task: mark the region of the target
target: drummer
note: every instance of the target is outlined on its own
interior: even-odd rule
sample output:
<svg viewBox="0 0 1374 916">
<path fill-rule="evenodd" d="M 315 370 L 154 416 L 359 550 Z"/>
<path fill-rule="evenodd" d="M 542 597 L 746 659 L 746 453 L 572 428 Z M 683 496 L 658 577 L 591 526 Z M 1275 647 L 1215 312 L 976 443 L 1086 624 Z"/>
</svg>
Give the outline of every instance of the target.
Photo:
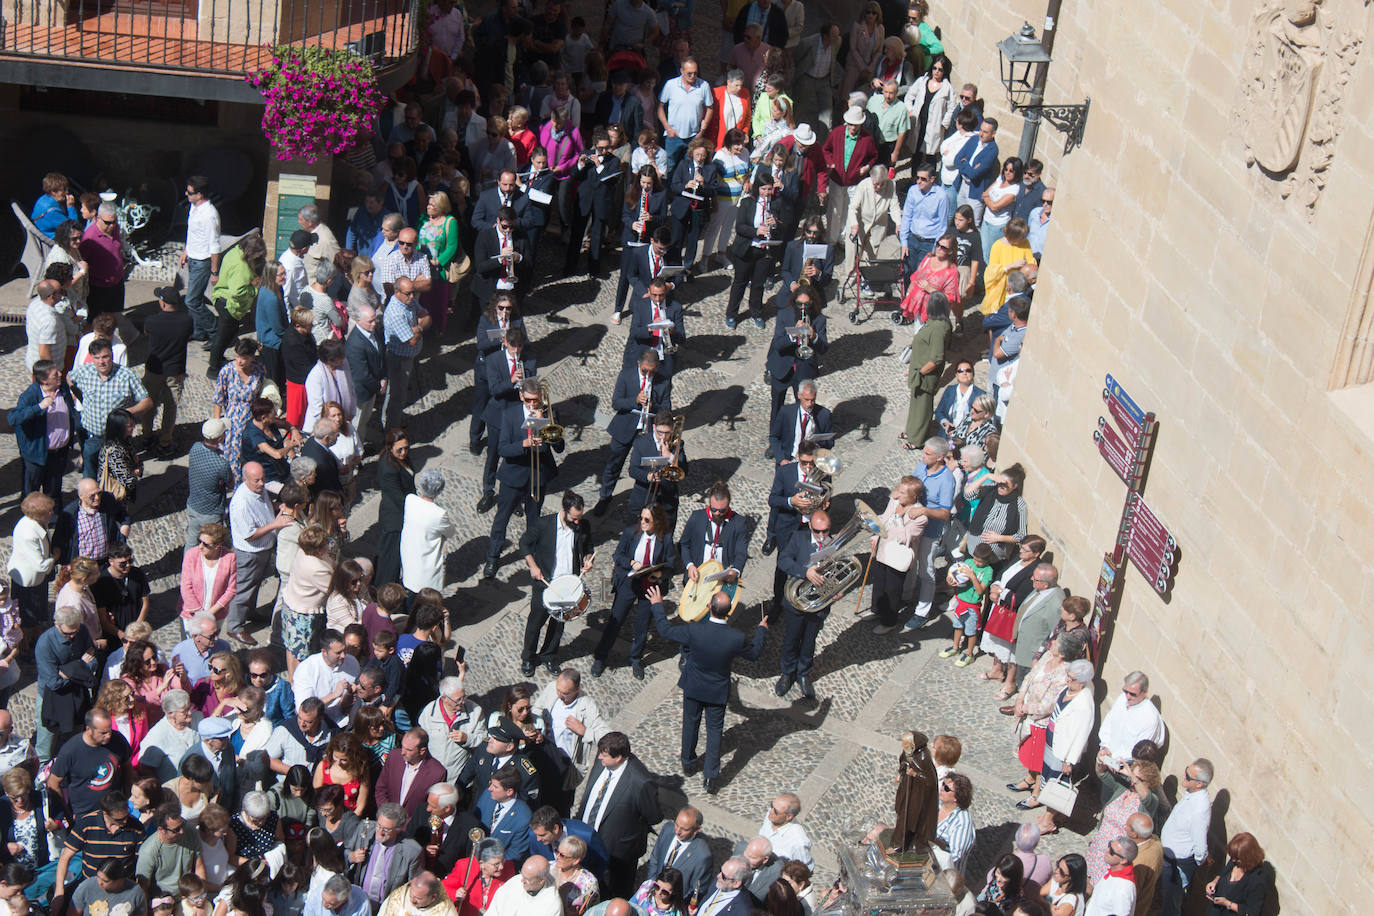
<svg viewBox="0 0 1374 916">
<path fill-rule="evenodd" d="M 590 525 L 584 518 L 584 499 L 572 490 L 563 493 L 561 511 L 540 518 L 537 523 L 528 525 L 520 544 L 533 582 L 531 606 L 524 633 L 522 653 L 522 674 L 526 677 L 534 676 L 537 664 L 542 664 L 551 675 L 558 675 L 557 656 L 567 617 L 562 614 L 551 616 L 544 602 L 545 592 L 551 582 L 564 576 L 577 580 L 591 570 L 594 558 L 590 543 Z"/>
</svg>

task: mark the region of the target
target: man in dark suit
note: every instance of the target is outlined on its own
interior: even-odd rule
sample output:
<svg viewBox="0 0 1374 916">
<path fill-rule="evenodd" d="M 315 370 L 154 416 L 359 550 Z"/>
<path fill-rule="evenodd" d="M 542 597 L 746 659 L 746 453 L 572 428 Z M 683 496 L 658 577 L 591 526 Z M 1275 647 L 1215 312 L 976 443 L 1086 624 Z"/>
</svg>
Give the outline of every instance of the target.
<svg viewBox="0 0 1374 916">
<path fill-rule="evenodd" d="M 649 429 L 651 416 L 658 411 L 671 409 L 671 379 L 659 373 L 659 358 L 656 351 L 646 348 L 641 352 L 636 366 L 623 369 L 618 376 L 612 399 L 612 407 L 616 412 L 607 427 L 611 440 L 608 459 L 602 473 L 600 495 L 592 513 L 598 517 L 603 516 L 609 507 L 611 497 L 635 438 L 641 432 Z"/>
<path fill-rule="evenodd" d="M 801 490 L 800 482 L 809 474 L 816 475 L 815 462 L 817 447 L 813 441 L 805 440 L 797 446 L 795 461 L 777 466 L 768 500 L 770 511 L 762 553 L 769 556 L 779 544 L 786 544 L 793 533 L 805 524 L 799 507 L 802 501 L 798 496 Z M 775 587 L 775 600 L 780 596 Z M 776 581 L 781 581 L 780 571 Z"/>
<path fill-rule="evenodd" d="M 760 22 L 763 28 L 762 43 L 781 49 L 787 46 L 789 31 L 785 14 L 781 6 L 768 0 L 755 0 L 739 12 L 733 25 L 733 44 L 738 45 L 745 41 L 745 27 L 752 21 Z"/>
<path fill-rule="evenodd" d="M 469 757 L 459 776 L 459 781 L 474 793 L 480 795 L 495 773 L 508 765 L 513 766 L 519 779 L 518 795 L 530 808 L 541 803 L 542 780 L 543 774 L 535 766 L 529 756 L 520 749 L 525 734 L 509 719 L 503 717 L 488 730 L 486 743 L 482 749 Z"/>
<path fill-rule="evenodd" d="M 809 613 L 800 612 L 784 599 L 783 604 L 785 629 L 781 660 L 781 674 L 775 686 L 775 694 L 784 697 L 794 683 L 798 685 L 803 699 L 814 699 L 815 694 L 809 679 L 814 660 L 816 638 L 829 613 L 829 608 Z M 787 577 L 795 579 L 804 578 L 819 586 L 825 582 L 812 561 L 813 555 L 830 541 L 830 521 L 828 513 L 822 509 L 811 514 L 806 528 L 795 531 L 780 553 L 778 567 Z"/>
<path fill-rule="evenodd" d="M 507 405 L 499 424 L 488 424 L 499 430 L 498 447 L 502 462 L 496 478 L 502 483 L 490 537 L 483 578 L 495 578 L 496 564 L 504 547 L 508 522 L 518 503 L 522 503 L 527 526 L 539 517 L 545 495 L 553 488 L 559 469 L 553 452 L 563 452 L 565 444 L 562 438 L 549 444 L 525 426 L 531 419 L 546 418 L 537 380 L 526 378 L 520 384 L 520 403 Z M 504 363 L 497 363 L 498 368 L 504 368 Z"/>
<path fill-rule="evenodd" d="M 728 573 L 726 583 L 736 583 L 746 563 L 749 537 L 748 520 L 731 508 L 731 493 L 725 481 L 716 480 L 706 492 L 707 507 L 693 511 L 684 526 L 679 543 L 679 550 L 686 566 L 686 581 L 696 581 L 697 568 L 708 560 L 719 561 Z"/>
<path fill-rule="evenodd" d="M 999 166 L 999 151 L 995 138 L 999 124 L 992 118 L 983 118 L 977 136 L 971 137 L 956 155 L 954 166 L 960 177 L 956 178 L 957 200 L 959 204 L 967 203 L 973 208 L 977 222 L 981 223 L 984 208 L 982 194 L 998 176 Z"/>
<path fill-rule="evenodd" d="M 834 267 L 834 247 L 826 243 L 823 223 L 819 217 L 811 217 L 805 221 L 801 238 L 787 244 L 779 271 L 783 286 L 779 293 L 779 306 L 791 300 L 803 278 L 809 282 L 812 291 L 819 296 L 823 305 L 832 290 Z M 826 246 L 826 255 L 817 263 L 806 264 L 805 246 L 809 244 Z"/>
<path fill-rule="evenodd" d="M 590 541 L 590 525 L 584 518 L 584 499 L 571 489 L 564 493 L 560 512 L 540 518 L 537 523 L 528 525 L 521 541 L 521 548 L 533 582 L 531 605 L 524 632 L 522 655 L 522 675 L 532 677 L 537 664 L 542 662 L 550 674 L 557 675 L 559 671 L 556 660 L 565 622 L 550 616 L 544 605 L 544 596 L 548 583 L 558 575 L 584 575 L 591 570 L 593 560 Z M 571 540 L 559 536 L 571 532 Z M 539 644 L 542 632 L 544 636 L 542 649 Z"/>
<path fill-rule="evenodd" d="M 345 355 L 353 381 L 358 410 L 354 433 L 360 442 L 365 441 L 377 396 L 383 391 L 386 383 L 385 354 L 379 332 L 377 311 L 372 307 L 365 305 L 357 308 L 353 314 L 349 333 L 345 340 Z"/>
<path fill-rule="evenodd" d="M 697 255 L 700 238 L 710 214 L 711 206 L 715 196 L 718 169 L 711 157 L 711 141 L 703 139 L 700 144 L 694 144 L 673 170 L 670 181 L 670 212 L 673 234 L 671 245 L 684 267 L 683 281 L 690 282 Z M 698 199 L 684 196 L 684 191 L 691 191 Z"/>
<path fill-rule="evenodd" d="M 626 247 L 627 259 L 622 267 L 622 276 L 630 293 L 637 297 L 643 296 L 653 280 L 659 278 L 669 265 L 673 230 L 668 226 L 657 226 L 650 236 L 648 246 Z M 665 277 L 667 292 L 671 295 L 677 284 Z M 635 300 L 631 299 L 631 310 Z"/>
<path fill-rule="evenodd" d="M 481 362 L 486 379 L 487 399 L 483 419 L 488 431 L 482 482 L 484 493 L 475 507 L 480 514 L 488 511 L 496 503 L 495 490 L 497 469 L 500 456 L 499 439 L 502 419 L 507 408 L 520 403 L 520 384 L 523 379 L 532 378 L 536 372 L 535 361 L 524 356 L 526 335 L 522 325 L 508 328 L 500 352 L 487 355 Z"/>
<path fill-rule="evenodd" d="M 601 248 L 603 231 L 606 224 L 617 212 L 620 202 L 621 161 L 612 153 L 610 139 L 604 128 L 598 126 L 593 133 L 593 152 L 579 156 L 572 180 L 579 181 L 563 271 L 567 277 L 576 274 L 583 239 L 590 226 L 589 262 L 591 275 L 599 279 L 607 279 L 610 275 L 602 271 Z"/>
<path fill-rule="evenodd" d="M 649 498 L 651 488 L 658 484 L 652 503 L 661 506 L 668 518 L 668 531 L 675 531 L 680 498 L 679 483 L 661 479 L 660 471 L 643 466 L 643 459 L 651 457 L 675 457 L 677 465 L 685 473 L 689 467 L 685 451 L 680 443 L 675 450 L 667 444 L 678 416 L 666 410 L 655 415 L 652 430 L 636 437 L 630 458 L 629 475 L 635 483 L 628 500 L 629 512 L 636 513 L 651 502 Z"/>
<path fill-rule="evenodd" d="M 768 454 L 779 466 L 795 460 L 799 444 L 809 439 L 826 440 L 834 435 L 833 419 L 829 409 L 816 405 L 818 387 L 815 379 L 806 379 L 798 384 L 795 403 L 784 405 L 775 416 L 770 429 Z"/>
<path fill-rule="evenodd" d="M 520 784 L 520 776 L 514 765 L 508 764 L 492 774 L 477 803 L 476 810 L 481 822 L 487 829 L 489 835 L 501 841 L 507 862 L 522 863 L 529 853 L 531 838 L 530 825 L 531 811 L 528 805 L 518 797 L 517 791 Z"/>
<path fill-rule="evenodd" d="M 779 304 L 772 337 L 766 359 L 771 391 L 770 424 L 782 406 L 789 388 L 795 392 L 800 381 L 819 377 L 818 359 L 828 350 L 828 323 L 817 298 L 803 286 L 794 294 L 791 306 Z M 800 326 L 804 321 L 810 325 L 806 343 L 812 352 L 804 357 L 800 352 L 799 338 L 788 334 L 790 328 Z"/>
<path fill-rule="evenodd" d="M 557 178 L 548 166 L 547 152 L 537 145 L 532 153 L 528 170 L 521 172 L 519 176 L 521 185 L 530 201 L 523 218 L 531 253 L 538 251 L 541 237 L 548 222 L 553 197 L 556 193 Z M 532 262 L 529 269 L 532 273 L 534 266 Z"/>
<path fill-rule="evenodd" d="M 625 136 L 634 142 L 644 123 L 643 107 L 636 93 L 629 91 L 634 79 L 629 70 L 617 69 L 610 74 L 610 88 L 602 92 L 597 98 L 593 112 L 593 123 L 608 126 L 613 123 L 620 124 Z"/>
<path fill-rule="evenodd" d="M 517 173 L 513 170 L 503 170 L 499 176 L 496 186 L 489 188 L 481 193 L 471 215 L 471 225 L 479 231 L 494 227 L 500 210 L 507 207 L 511 208 L 515 217 L 515 224 L 523 229 L 530 203 L 529 198 L 518 186 Z"/>
<path fill-rule="evenodd" d="M 426 796 L 425 810 L 418 814 L 412 814 L 409 832 L 410 837 L 418 843 L 423 851 L 426 867 L 440 874 L 448 875 L 457 861 L 472 854 L 473 846 L 470 836 L 471 830 L 482 826 L 470 811 L 460 810 L 462 794 L 458 788 L 446 782 L 440 782 L 431 786 Z"/>
<path fill-rule="evenodd" d="M 338 460 L 329 448 L 338 440 L 338 431 L 331 421 L 322 417 L 315 422 L 312 437 L 303 443 L 300 454 L 315 461 L 316 467 L 314 482 L 309 487 L 311 500 L 317 498 L 320 493 L 327 490 L 343 493 Z"/>
<path fill-rule="evenodd" d="M 446 776 L 445 767 L 431 756 L 428 751 L 429 737 L 423 728 L 412 728 L 401 737 L 398 753 L 389 753 L 376 782 L 375 797 L 378 804 L 393 802 L 400 804 L 412 818 L 421 806 L 432 786 L 443 781 Z M 407 773 L 411 773 L 409 783 L 403 796 L 402 787 L 406 781 Z"/>
<path fill-rule="evenodd" d="M 683 716 L 680 757 L 684 772 L 690 773 L 703 764 L 703 787 L 708 794 L 715 794 L 720 770 L 720 746 L 729 694 L 732 663 L 737 656 L 751 662 L 761 656 L 768 625 L 767 617 L 762 618 L 751 639 L 727 625 L 732 603 L 730 598 L 723 590 L 712 596 L 708 619 L 673 625 L 668 622 L 659 589 L 651 586 L 648 594 L 658 631 L 663 636 L 686 647 L 685 662 L 678 683 L 683 692 Z M 706 720 L 707 739 L 704 760 L 695 753 L 703 713 Z"/>
<path fill-rule="evenodd" d="M 716 870 L 709 845 L 701 833 L 704 818 L 698 809 L 690 805 L 682 808 L 670 828 L 667 822 L 660 826 L 657 840 L 650 855 L 646 874 L 656 877 L 664 867 L 673 867 L 683 874 L 683 898 L 694 903 L 704 899 L 710 891 Z"/>
<path fill-rule="evenodd" d="M 749 311 L 757 327 L 764 328 L 763 299 L 767 280 L 777 261 L 778 246 L 780 242 L 780 224 L 778 215 L 772 212 L 772 200 L 775 190 L 770 170 L 761 167 L 755 179 L 756 195 L 745 195 L 739 199 L 735 225 L 735 237 L 728 247 L 729 258 L 735 270 L 727 304 L 725 323 L 728 330 L 736 327 L 739 307 L 747 287 L 749 291 Z"/>
<path fill-rule="evenodd" d="M 130 530 L 130 518 L 123 505 L 109 493 L 101 490 L 97 482 L 90 478 L 83 478 L 77 486 L 78 500 L 67 504 L 57 516 L 51 544 L 54 558 L 65 565 L 82 554 L 78 519 L 85 515 L 93 515 L 104 532 L 106 547 L 125 543 Z M 105 562 L 107 555 L 91 557 Z"/>
<path fill-rule="evenodd" d="M 576 837 L 585 843 L 587 851 L 581 865 L 597 877 L 598 882 L 603 881 L 609 859 L 609 855 L 599 835 L 585 822 L 572 818 L 563 818 L 553 806 L 546 805 L 533 811 L 531 822 L 532 840 L 530 854 L 543 856 L 552 862 L 562 840 L 568 836 Z"/>
<path fill-rule="evenodd" d="M 747 860 L 742 856 L 733 856 L 723 863 L 716 877 L 714 889 L 699 904 L 696 912 L 702 916 L 748 916 L 755 909 L 755 902 L 745 888 L 750 879 L 751 871 Z"/>
<path fill-rule="evenodd" d="M 644 165 L 632 179 L 634 186 L 631 192 L 627 193 L 621 216 L 621 254 L 613 316 L 617 322 L 626 310 L 626 300 L 632 289 L 639 295 L 648 287 L 647 265 L 653 254 L 653 239 L 663 232 L 663 243 L 657 249 L 657 263 L 661 269 L 667 244 L 672 239 L 669 224 L 669 192 L 659 179 L 652 165 Z M 632 282 L 634 272 L 642 277 L 637 287 Z"/>
<path fill-rule="evenodd" d="M 597 763 L 592 767 L 583 800 L 576 817 L 595 828 L 610 855 L 603 893 L 607 896 L 630 897 L 637 885 L 635 878 L 638 861 L 646 850 L 649 828 L 661 819 L 655 784 L 645 765 L 632 754 L 628 737 L 623 732 L 613 731 L 603 736 L 598 743 Z"/>
<path fill-rule="evenodd" d="M 525 267 L 532 262 L 525 232 L 517 223 L 515 211 L 510 208 L 503 208 L 497 213 L 495 225 L 479 230 L 474 245 L 474 263 L 471 285 L 472 300 L 469 327 L 474 326 L 493 294 L 498 290 L 515 291 L 526 272 Z"/>
<path fill-rule="evenodd" d="M 675 367 L 675 355 L 669 348 L 669 343 L 678 348 L 687 341 L 681 303 L 670 296 L 673 285 L 662 279 L 652 279 L 635 288 L 636 293 L 631 299 L 631 325 L 625 346 L 624 366 L 631 366 L 644 348 L 652 348 L 659 356 L 659 373 L 671 380 Z M 674 325 L 669 329 L 651 329 L 650 325 L 662 321 L 671 321 Z M 661 258 L 661 254 L 655 253 L 647 257 Z M 656 239 L 652 244 L 657 248 L 661 243 Z M 666 240 L 661 249 L 666 252 Z M 647 292 L 641 295 L 640 291 L 647 288 Z"/>
</svg>

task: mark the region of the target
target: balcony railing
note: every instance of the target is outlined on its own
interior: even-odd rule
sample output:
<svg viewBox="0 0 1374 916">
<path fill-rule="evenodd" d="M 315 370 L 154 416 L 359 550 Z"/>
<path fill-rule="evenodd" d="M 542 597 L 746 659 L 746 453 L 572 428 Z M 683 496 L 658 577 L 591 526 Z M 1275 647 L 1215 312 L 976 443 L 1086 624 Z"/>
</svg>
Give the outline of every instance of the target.
<svg viewBox="0 0 1374 916">
<path fill-rule="evenodd" d="M 353 48 L 383 68 L 401 61 L 416 48 L 416 0 L 65 0 L 0 0 L 0 18 L 3 28 L 0 56 L 12 56 L 237 77 L 262 67 L 270 58 L 270 45 L 284 43 L 308 44 L 334 48 Z"/>
</svg>

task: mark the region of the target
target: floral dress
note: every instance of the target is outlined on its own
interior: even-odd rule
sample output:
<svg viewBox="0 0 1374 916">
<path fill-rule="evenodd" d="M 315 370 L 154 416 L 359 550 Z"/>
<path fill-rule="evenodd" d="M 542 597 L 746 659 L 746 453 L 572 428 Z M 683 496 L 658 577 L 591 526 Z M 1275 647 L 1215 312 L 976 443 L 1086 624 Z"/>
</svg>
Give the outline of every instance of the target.
<svg viewBox="0 0 1374 916">
<path fill-rule="evenodd" d="M 250 408 L 252 399 L 256 396 L 262 385 L 263 379 L 261 368 L 256 366 L 252 375 L 245 381 L 233 361 L 222 366 L 217 378 L 214 403 L 221 408 L 221 417 L 225 422 L 227 428 L 221 452 L 228 460 L 236 483 L 240 481 L 243 461 L 241 453 L 241 441 L 245 428 L 251 420 Z"/>
<path fill-rule="evenodd" d="M 1105 858 L 1108 846 L 1117 837 L 1126 835 L 1126 825 L 1129 818 L 1141 810 L 1141 797 L 1135 790 L 1129 789 L 1113 799 L 1103 810 L 1098 831 L 1086 853 L 1087 871 L 1090 881 L 1100 881 L 1108 870 L 1109 866 Z"/>
</svg>

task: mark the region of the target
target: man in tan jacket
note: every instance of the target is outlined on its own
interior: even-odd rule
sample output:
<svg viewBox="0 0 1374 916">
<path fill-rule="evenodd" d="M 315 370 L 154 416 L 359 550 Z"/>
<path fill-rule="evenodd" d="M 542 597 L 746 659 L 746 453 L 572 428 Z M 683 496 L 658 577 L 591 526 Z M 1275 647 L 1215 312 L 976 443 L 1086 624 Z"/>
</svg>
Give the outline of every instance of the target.
<svg viewBox="0 0 1374 916">
<path fill-rule="evenodd" d="M 900 257 L 899 229 L 901 221 L 901 207 L 895 184 L 891 179 L 887 165 L 874 164 L 870 169 L 868 178 L 858 184 L 852 191 L 845 223 L 848 242 L 844 262 L 840 272 L 842 285 L 855 268 L 855 258 L 893 260 Z"/>
</svg>

